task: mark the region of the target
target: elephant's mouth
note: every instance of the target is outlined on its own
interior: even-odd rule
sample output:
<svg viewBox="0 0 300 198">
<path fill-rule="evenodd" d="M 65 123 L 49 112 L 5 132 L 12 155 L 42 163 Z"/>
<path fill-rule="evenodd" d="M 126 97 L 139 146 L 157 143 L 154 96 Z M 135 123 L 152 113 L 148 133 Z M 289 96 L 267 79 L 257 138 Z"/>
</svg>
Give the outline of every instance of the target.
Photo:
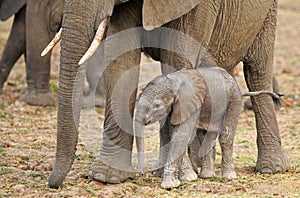
<svg viewBox="0 0 300 198">
<path fill-rule="evenodd" d="M 100 45 L 103 38 L 104 37 L 108 22 L 110 17 L 106 17 L 100 24 L 97 30 L 94 38 L 89 48 L 82 58 L 81 59 L 78 64 L 81 65 L 87 61 L 96 51 L 99 46 Z"/>
<path fill-rule="evenodd" d="M 85 63 L 96 51 L 104 37 L 108 22 L 110 17 L 106 17 L 99 25 L 94 38 L 89 48 L 80 60 L 78 64 L 79 65 L 81 65 Z M 41 56 L 44 56 L 48 54 L 55 46 L 61 39 L 62 33 L 62 29 L 59 30 L 59 31 L 52 40 L 46 47 L 43 51 L 42 50 Z"/>
</svg>

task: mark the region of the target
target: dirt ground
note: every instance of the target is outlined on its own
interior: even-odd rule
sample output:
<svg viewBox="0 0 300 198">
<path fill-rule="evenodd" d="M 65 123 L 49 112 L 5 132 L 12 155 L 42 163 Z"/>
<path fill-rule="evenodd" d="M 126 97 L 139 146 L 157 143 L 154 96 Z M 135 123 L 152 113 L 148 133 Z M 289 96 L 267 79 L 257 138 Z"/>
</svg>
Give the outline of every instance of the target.
<svg viewBox="0 0 300 198">
<path fill-rule="evenodd" d="M 183 182 L 178 188 L 168 191 L 160 188 L 161 178 L 153 178 L 150 173 L 151 167 L 157 158 L 159 143 L 157 130 L 158 126 L 154 125 L 147 128 L 146 133 L 145 163 L 146 175 L 138 179 L 115 185 L 103 184 L 92 180 L 86 175 L 100 145 L 95 142 L 101 139 L 103 116 L 103 109 L 99 108 L 83 111 L 80 129 L 80 136 L 75 160 L 72 168 L 66 179 L 62 188 L 57 189 L 50 189 L 46 184 L 54 162 L 56 139 L 56 116 L 57 107 L 31 107 L 17 100 L 26 90 L 24 59 L 20 59 L 15 66 L 4 88 L 4 94 L 0 96 L 0 197 L 98 197 L 230 197 L 234 196 L 251 197 L 300 197 L 300 191 L 300 91 L 300 0 L 280 0 L 275 54 L 275 73 L 279 81 L 281 91 L 285 94 L 283 106 L 277 111 L 277 115 L 283 148 L 289 157 L 291 164 L 289 171 L 283 174 L 265 175 L 253 173 L 257 156 L 255 123 L 253 112 L 249 111 L 242 111 L 236 135 L 234 149 L 234 158 L 237 175 L 237 179 L 230 181 L 222 180 L 220 176 L 220 148 L 217 146 L 216 177 L 207 180 L 199 179 L 193 182 Z M 159 73 L 158 63 L 148 63 L 146 58 L 141 68 L 141 80 L 140 84 L 144 84 Z M 57 88 L 59 65 L 59 47 L 56 47 L 53 56 L 50 87 L 54 94 L 57 95 Z M 0 54 L 1 54 L 7 39 L 12 20 L 5 22 L 0 22 Z M 241 67 L 240 65 L 237 78 L 242 90 L 246 90 Z M 136 164 L 135 156 L 132 164 Z"/>
</svg>

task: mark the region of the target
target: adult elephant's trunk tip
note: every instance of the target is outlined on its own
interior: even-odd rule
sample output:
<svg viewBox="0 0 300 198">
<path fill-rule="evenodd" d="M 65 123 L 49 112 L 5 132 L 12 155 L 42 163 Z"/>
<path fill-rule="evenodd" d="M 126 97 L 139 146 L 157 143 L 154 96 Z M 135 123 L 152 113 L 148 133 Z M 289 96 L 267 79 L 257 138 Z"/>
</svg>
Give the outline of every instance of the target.
<svg viewBox="0 0 300 198">
<path fill-rule="evenodd" d="M 53 171 L 49 177 L 48 182 L 49 187 L 52 188 L 57 189 L 61 186 L 62 186 L 63 179 L 60 177 L 54 176 L 53 173 Z"/>
<path fill-rule="evenodd" d="M 70 168 L 64 169 L 66 168 L 56 168 L 55 165 L 48 179 L 48 184 L 50 188 L 59 189 L 57 188 L 61 187 L 64 180 L 66 176 L 69 171 Z"/>
</svg>

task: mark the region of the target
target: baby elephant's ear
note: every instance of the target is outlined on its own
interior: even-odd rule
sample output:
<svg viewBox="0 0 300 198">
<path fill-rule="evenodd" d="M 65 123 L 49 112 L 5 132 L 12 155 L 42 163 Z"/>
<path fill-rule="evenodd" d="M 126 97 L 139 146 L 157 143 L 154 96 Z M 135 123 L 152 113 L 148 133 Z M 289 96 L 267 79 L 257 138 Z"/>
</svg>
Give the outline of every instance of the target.
<svg viewBox="0 0 300 198">
<path fill-rule="evenodd" d="M 175 125 L 179 125 L 180 124 L 189 118 L 194 112 L 200 108 L 202 104 L 206 93 L 204 89 L 199 90 L 195 90 L 193 86 L 190 82 L 187 81 L 181 85 L 179 89 L 173 104 L 173 108 L 171 116 L 171 124 Z"/>
</svg>

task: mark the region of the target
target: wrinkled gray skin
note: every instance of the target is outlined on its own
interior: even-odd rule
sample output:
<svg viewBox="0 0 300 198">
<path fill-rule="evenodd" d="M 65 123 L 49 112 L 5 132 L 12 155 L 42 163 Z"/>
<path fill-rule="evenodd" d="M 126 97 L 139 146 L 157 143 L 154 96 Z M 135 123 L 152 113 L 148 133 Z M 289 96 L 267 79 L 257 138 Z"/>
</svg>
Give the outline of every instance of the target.
<svg viewBox="0 0 300 198">
<path fill-rule="evenodd" d="M 49 186 L 54 187 L 60 186 L 68 173 L 74 160 L 78 135 L 79 118 L 84 81 L 85 66 L 78 67 L 79 61 L 88 48 L 95 34 L 95 30 L 105 17 L 110 16 L 110 23 L 107 30 L 107 38 L 127 29 L 144 26 L 148 29 L 162 26 L 180 31 L 192 37 L 196 40 L 210 52 L 215 64 L 230 72 L 241 60 L 244 64 L 245 77 L 249 91 L 266 90 L 272 90 L 273 60 L 277 10 L 277 0 L 233 0 L 223 1 L 219 0 L 211 1 L 195 0 L 191 1 L 179 0 L 132 0 L 122 3 L 110 0 L 103 1 L 99 0 L 66 0 L 65 3 L 62 27 L 61 55 L 58 118 L 56 161 L 49 179 Z M 140 57 L 141 49 L 135 49 L 121 55 L 109 64 L 105 72 L 106 86 L 106 104 L 103 145 L 100 154 L 94 162 L 89 173 L 91 177 L 101 182 L 120 183 L 135 175 L 131 163 L 131 155 L 133 139 L 132 118 L 134 108 L 136 92 L 122 91 L 114 93 L 115 86 L 123 74 L 130 70 L 130 77 L 123 82 L 118 84 L 120 90 L 137 87 L 139 70 L 132 68 L 140 63 Z M 289 161 L 281 147 L 281 142 L 273 102 L 270 96 L 264 94 L 259 96 L 251 97 L 256 120 L 258 153 L 256 171 L 263 173 L 278 173 L 285 172 L 289 166 Z M 145 44 L 155 42 L 165 47 L 175 45 L 182 53 L 173 53 L 167 50 L 155 48 L 151 49 L 145 49 L 149 55 L 167 65 L 172 65 L 177 69 L 198 67 L 198 52 L 186 45 L 186 40 L 176 40 L 171 42 L 168 33 L 158 37 L 155 29 L 150 31 L 133 34 L 129 43 L 127 37 L 104 47 L 108 50 L 113 47 L 130 47 L 131 43 Z M 188 61 L 179 54 L 188 54 L 195 57 L 194 61 Z M 162 134 L 168 134 L 168 122 L 162 126 Z M 128 128 L 124 129 L 116 119 L 115 115 L 121 116 L 122 123 Z M 164 156 L 161 152 L 158 164 L 163 161 Z M 163 68 L 163 73 L 170 72 Z M 101 59 L 109 55 L 109 51 Z M 117 114 L 112 112 L 115 107 Z"/>
<path fill-rule="evenodd" d="M 162 121 L 169 116 L 171 127 L 169 139 L 163 141 L 169 143 L 164 148 L 168 154 L 164 166 L 162 188 L 171 188 L 179 186 L 181 180 L 185 179 L 189 181 L 197 179 L 197 175 L 193 170 L 191 163 L 187 162 L 183 163 L 187 158 L 183 159 L 189 144 L 196 138 L 196 129 L 207 131 L 207 136 L 202 143 L 201 152 L 198 150 L 198 159 L 205 157 L 209 160 L 204 160 L 207 164 L 202 165 L 200 176 L 205 177 L 210 177 L 214 176 L 214 161 L 213 151 L 216 139 L 219 135 L 219 140 L 222 152 L 222 178 L 232 179 L 236 177 L 232 158 L 234 134 L 237 124 L 242 103 L 240 90 L 234 78 L 223 69 L 216 67 L 202 67 L 198 69 L 181 70 L 167 75 L 163 75 L 156 78 L 147 85 L 140 96 L 136 111 L 135 122 L 135 130 L 137 138 L 137 149 L 139 153 L 143 151 L 143 126 L 159 121 Z M 139 166 L 141 170 L 142 164 L 141 157 L 139 157 Z M 210 82 L 218 82 L 215 84 Z"/>
<path fill-rule="evenodd" d="M 55 105 L 55 100 L 48 87 L 50 75 L 50 54 L 44 57 L 39 56 L 42 51 L 52 39 L 59 28 L 61 23 L 63 7 L 63 0 L 13 0 L 0 0 L 0 16 L 1 20 L 5 20 L 14 15 L 15 15 L 11 31 L 7 42 L 0 60 L 0 92 L 2 92 L 3 86 L 8 77 L 8 76 L 14 65 L 21 55 L 25 54 L 26 66 L 26 79 L 28 87 L 26 93 L 19 99 L 31 105 L 45 106 L 48 105 Z"/>
</svg>

